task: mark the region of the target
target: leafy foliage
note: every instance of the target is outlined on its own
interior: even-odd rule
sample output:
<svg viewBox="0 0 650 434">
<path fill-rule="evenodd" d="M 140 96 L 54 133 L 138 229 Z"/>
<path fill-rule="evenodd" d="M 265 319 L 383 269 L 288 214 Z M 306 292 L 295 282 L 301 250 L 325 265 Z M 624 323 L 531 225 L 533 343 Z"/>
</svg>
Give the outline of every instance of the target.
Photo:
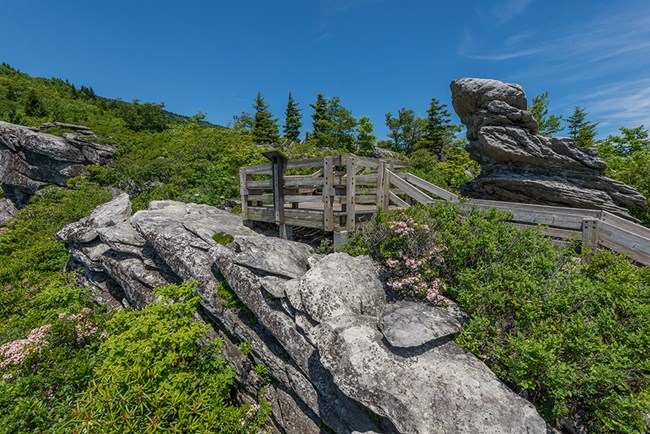
<svg viewBox="0 0 650 434">
<path fill-rule="evenodd" d="M 428 122 L 420 117 L 415 115 L 415 113 L 412 109 L 400 108 L 396 117 L 391 113 L 385 114 L 386 125 L 389 130 L 389 138 L 392 143 L 392 150 L 399 151 L 409 154 L 416 143 L 424 137 Z"/>
<path fill-rule="evenodd" d="M 269 409 L 268 405 L 235 407 L 228 404 L 234 372 L 220 354 L 218 341 L 204 342 L 209 326 L 192 318 L 198 304 L 198 296 L 193 293 L 194 284 L 186 283 L 179 286 L 173 285 L 156 289 L 155 294 L 162 297 L 161 301 L 152 303 L 140 311 L 128 310 L 116 313 L 106 324 L 108 339 L 99 347 L 99 355 L 104 360 L 96 369 L 96 380 L 78 402 L 72 432 L 152 432 L 157 431 L 182 432 L 214 432 L 216 428 L 223 433 L 256 433 L 262 428 Z"/>
<path fill-rule="evenodd" d="M 623 257 L 606 251 L 596 255 L 587 266 L 574 259 L 571 251 L 558 252 L 550 240 L 534 229 L 523 230 L 504 222 L 508 215 L 493 211 L 474 210 L 464 215 L 451 204 L 442 204 L 435 207 L 416 207 L 383 215 L 353 238 L 347 249 L 353 253 L 367 253 L 391 267 L 390 261 L 396 260 L 395 251 L 412 251 L 396 233 L 393 227 L 398 222 L 415 233 L 426 225 L 432 235 L 415 237 L 423 243 L 416 251 L 425 252 L 435 249 L 438 253 L 429 259 L 422 255 L 413 259 L 424 260 L 414 271 L 423 275 L 433 276 L 446 284 L 446 295 L 456 300 L 471 316 L 456 340 L 486 362 L 499 376 L 532 401 L 548 421 L 555 424 L 564 419 L 571 419 L 590 432 L 646 432 L 650 427 L 646 416 L 650 407 L 650 358 L 645 350 L 650 344 L 650 269 L 636 267 Z M 397 263 L 395 267 L 401 273 L 404 265 Z M 403 279 L 402 274 L 393 274 L 393 279 Z M 383 231 L 389 236 L 375 236 Z"/>
</svg>

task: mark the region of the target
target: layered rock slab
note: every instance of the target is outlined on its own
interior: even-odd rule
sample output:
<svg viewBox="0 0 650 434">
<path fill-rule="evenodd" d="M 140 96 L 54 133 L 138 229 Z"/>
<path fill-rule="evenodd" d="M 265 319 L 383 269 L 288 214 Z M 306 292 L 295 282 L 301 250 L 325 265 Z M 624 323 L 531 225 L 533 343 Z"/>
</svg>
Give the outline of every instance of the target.
<svg viewBox="0 0 650 434">
<path fill-rule="evenodd" d="M 545 425 L 532 406 L 503 386 L 483 364 L 447 338 L 458 329 L 460 319 L 433 307 L 410 302 L 387 304 L 381 268 L 367 257 L 354 258 L 345 254 L 313 255 L 307 245 L 263 237 L 243 226 L 239 217 L 213 207 L 167 201 L 153 202 L 148 209 L 131 216 L 123 195 L 98 208 L 86 219 L 61 230 L 57 235 L 67 243 L 76 262 L 100 288 L 119 288 L 119 295 L 138 308 L 152 301 L 151 288 L 179 280 L 197 280 L 204 318 L 215 325 L 215 336 L 224 340 L 223 353 L 235 369 L 240 399 L 247 403 L 259 398 L 260 390 L 265 389 L 273 410 L 275 432 L 299 433 L 338 432 L 430 433 L 513 432 L 546 433 Z M 226 307 L 215 289 L 223 279 L 255 318 L 253 322 L 242 309 Z M 255 365 L 264 364 L 274 381 L 266 384 L 255 373 Z M 217 233 L 231 234 L 235 241 L 226 246 L 218 244 L 211 237 Z M 239 346 L 246 341 L 253 350 L 244 354 Z"/>
<path fill-rule="evenodd" d="M 646 198 L 633 188 L 605 176 L 606 165 L 597 155 L 597 150 L 577 147 L 571 138 L 551 138 L 539 135 L 537 123 L 528 109 L 525 93 L 519 85 L 486 79 L 462 78 L 451 82 L 452 103 L 463 124 L 467 127 L 468 149 L 471 157 L 481 165 L 481 174 L 473 181 L 460 187 L 465 195 L 476 198 L 580 208 L 601 209 L 630 219 L 629 210 L 645 206 L 647 202 Z"/>
<path fill-rule="evenodd" d="M 64 138 L 37 131 L 26 127 L 5 122 L 0 122 L 0 179 L 6 198 L 11 199 L 15 206 L 20 208 L 26 205 L 29 198 L 47 185 L 54 185 L 65 186 L 68 179 L 85 173 L 84 165 L 91 164 L 105 165 L 110 163 L 115 146 L 93 142 L 85 135 L 77 136 L 69 133 Z"/>
</svg>

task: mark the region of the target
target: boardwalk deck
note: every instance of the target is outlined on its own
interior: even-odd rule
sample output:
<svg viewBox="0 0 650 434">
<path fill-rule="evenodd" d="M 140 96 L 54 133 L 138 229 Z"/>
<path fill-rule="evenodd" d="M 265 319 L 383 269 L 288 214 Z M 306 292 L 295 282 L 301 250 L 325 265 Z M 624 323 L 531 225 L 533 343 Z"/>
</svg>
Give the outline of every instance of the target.
<svg viewBox="0 0 650 434">
<path fill-rule="evenodd" d="M 547 235 L 558 239 L 578 239 L 590 250 L 606 248 L 626 254 L 639 264 L 650 265 L 650 229 L 604 211 L 482 200 L 460 201 L 456 195 L 409 173 L 399 173 L 398 169 L 406 167 L 402 162 L 346 155 L 319 157 L 302 160 L 289 160 L 276 150 L 265 153 L 271 163 L 240 168 L 240 184 L 243 220 L 276 223 L 284 236 L 291 232 L 289 226 L 300 226 L 333 232 L 340 243 L 345 239 L 346 234 L 369 220 L 378 208 L 385 210 L 409 207 L 414 202 L 429 205 L 442 200 L 456 202 L 464 209 L 475 207 L 486 209 L 495 208 L 512 214 L 510 221 L 520 226 L 543 226 Z"/>
</svg>

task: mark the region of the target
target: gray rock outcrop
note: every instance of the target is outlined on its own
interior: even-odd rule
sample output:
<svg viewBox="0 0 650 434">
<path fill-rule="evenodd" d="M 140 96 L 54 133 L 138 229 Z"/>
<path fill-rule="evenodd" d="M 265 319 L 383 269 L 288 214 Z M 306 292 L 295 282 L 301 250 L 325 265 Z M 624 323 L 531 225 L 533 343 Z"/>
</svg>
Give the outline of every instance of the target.
<svg viewBox="0 0 650 434">
<path fill-rule="evenodd" d="M 571 138 L 551 138 L 539 135 L 537 123 L 528 109 L 525 93 L 519 85 L 486 79 L 463 78 L 451 82 L 452 103 L 463 124 L 467 127 L 468 149 L 471 157 L 481 165 L 481 174 L 473 181 L 460 187 L 463 193 L 474 198 L 604 210 L 629 218 L 628 210 L 645 206 L 646 198 L 633 188 L 604 176 L 606 165 L 597 155 L 596 150 L 576 147 Z"/>
<path fill-rule="evenodd" d="M 166 201 L 152 202 L 149 209 L 129 216 L 124 196 L 98 207 L 90 216 L 61 230 L 56 235 L 66 243 L 72 254 L 70 265 L 82 268 L 91 283 L 122 301 L 140 308 L 153 300 L 152 289 L 166 283 L 192 279 L 198 281 L 202 317 L 215 327 L 215 336 L 223 339 L 223 354 L 235 369 L 239 399 L 245 403 L 259 399 L 261 390 L 272 408 L 273 432 L 304 434 L 331 432 L 342 433 L 546 433 L 546 426 L 531 404 L 506 388 L 484 364 L 454 343 L 449 336 L 459 330 L 462 318 L 448 309 L 407 302 L 388 304 L 379 266 L 368 258 L 338 253 L 325 256 L 312 254 L 307 246 L 294 242 L 263 237 L 243 225 L 239 217 L 209 206 Z M 216 289 L 226 284 L 245 308 L 228 307 Z M 224 246 L 211 239 L 217 233 L 232 234 L 234 241 Z M 261 379 L 253 367 L 263 364 L 273 381 Z M 242 350 L 241 342 L 246 342 L 253 352 Z"/>
<path fill-rule="evenodd" d="M 0 121 L 0 179 L 5 198 L 10 199 L 17 208 L 23 208 L 31 196 L 47 185 L 65 186 L 69 178 L 85 173 L 84 165 L 90 164 L 107 165 L 111 160 L 115 146 L 97 143 L 90 140 L 92 136 L 87 128 L 71 125 L 77 128 L 79 135 L 68 133 L 63 138 L 41 132 L 25 127 Z"/>
</svg>

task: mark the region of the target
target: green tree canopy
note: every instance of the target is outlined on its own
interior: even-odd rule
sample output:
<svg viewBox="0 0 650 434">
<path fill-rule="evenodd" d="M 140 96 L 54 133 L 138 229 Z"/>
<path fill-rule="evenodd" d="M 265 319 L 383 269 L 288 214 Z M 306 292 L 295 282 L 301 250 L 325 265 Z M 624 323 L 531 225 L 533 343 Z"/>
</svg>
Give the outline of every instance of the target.
<svg viewBox="0 0 650 434">
<path fill-rule="evenodd" d="M 390 131 L 388 136 L 392 143 L 392 149 L 396 151 L 402 151 L 408 154 L 412 151 L 414 145 L 424 137 L 425 132 L 427 125 L 427 121 L 416 115 L 414 111 L 410 109 L 402 108 L 398 112 L 396 117 L 389 113 L 386 114 L 386 125 Z"/>
<path fill-rule="evenodd" d="M 243 111 L 242 110 L 241 114 L 233 116 L 233 129 L 238 131 L 243 130 L 248 131 L 252 131 L 255 124 L 255 120 L 254 116 L 247 112 Z"/>
<path fill-rule="evenodd" d="M 358 120 L 357 131 L 357 144 L 358 152 L 362 155 L 369 155 L 375 146 L 376 139 L 376 135 L 373 134 L 374 126 L 371 122 L 369 116 L 363 116 Z"/>
<path fill-rule="evenodd" d="M 650 141 L 648 129 L 641 125 L 639 127 L 633 128 L 627 128 L 623 127 L 619 128 L 621 135 L 610 135 L 599 143 L 597 147 L 601 150 L 601 154 L 612 154 L 620 156 L 629 156 L 638 152 L 644 152 L 650 154 Z"/>
<path fill-rule="evenodd" d="M 253 141 L 258 144 L 271 144 L 279 141 L 278 127 L 275 118 L 274 120 L 268 106 L 263 99 L 261 92 L 258 92 L 253 108 L 255 109 L 255 115 L 254 124 L 252 132 L 253 136 Z"/>
<path fill-rule="evenodd" d="M 549 96 L 547 91 L 534 97 L 532 103 L 530 110 L 539 125 L 539 134 L 549 137 L 563 129 L 561 125 L 562 116 L 548 115 Z"/>
<path fill-rule="evenodd" d="M 588 114 L 583 107 L 576 106 L 574 112 L 566 121 L 568 123 L 569 135 L 575 142 L 576 146 L 583 147 L 593 147 L 595 144 L 596 128 L 598 123 L 591 122 L 586 120 L 587 114 Z"/>
<path fill-rule="evenodd" d="M 293 141 L 297 141 L 300 134 L 300 129 L 302 125 L 301 119 L 302 117 L 301 110 L 298 105 L 293 98 L 291 92 L 289 92 L 287 106 L 285 112 L 285 123 L 283 129 L 284 136 L 288 139 Z"/>
<path fill-rule="evenodd" d="M 329 128 L 329 133 L 331 137 L 331 146 L 337 149 L 343 149 L 349 152 L 353 152 L 355 144 L 355 129 L 357 125 L 357 120 L 352 116 L 352 112 L 348 109 L 342 106 L 339 97 L 335 96 L 328 101 L 327 111 L 328 111 L 330 123 Z"/>
</svg>

